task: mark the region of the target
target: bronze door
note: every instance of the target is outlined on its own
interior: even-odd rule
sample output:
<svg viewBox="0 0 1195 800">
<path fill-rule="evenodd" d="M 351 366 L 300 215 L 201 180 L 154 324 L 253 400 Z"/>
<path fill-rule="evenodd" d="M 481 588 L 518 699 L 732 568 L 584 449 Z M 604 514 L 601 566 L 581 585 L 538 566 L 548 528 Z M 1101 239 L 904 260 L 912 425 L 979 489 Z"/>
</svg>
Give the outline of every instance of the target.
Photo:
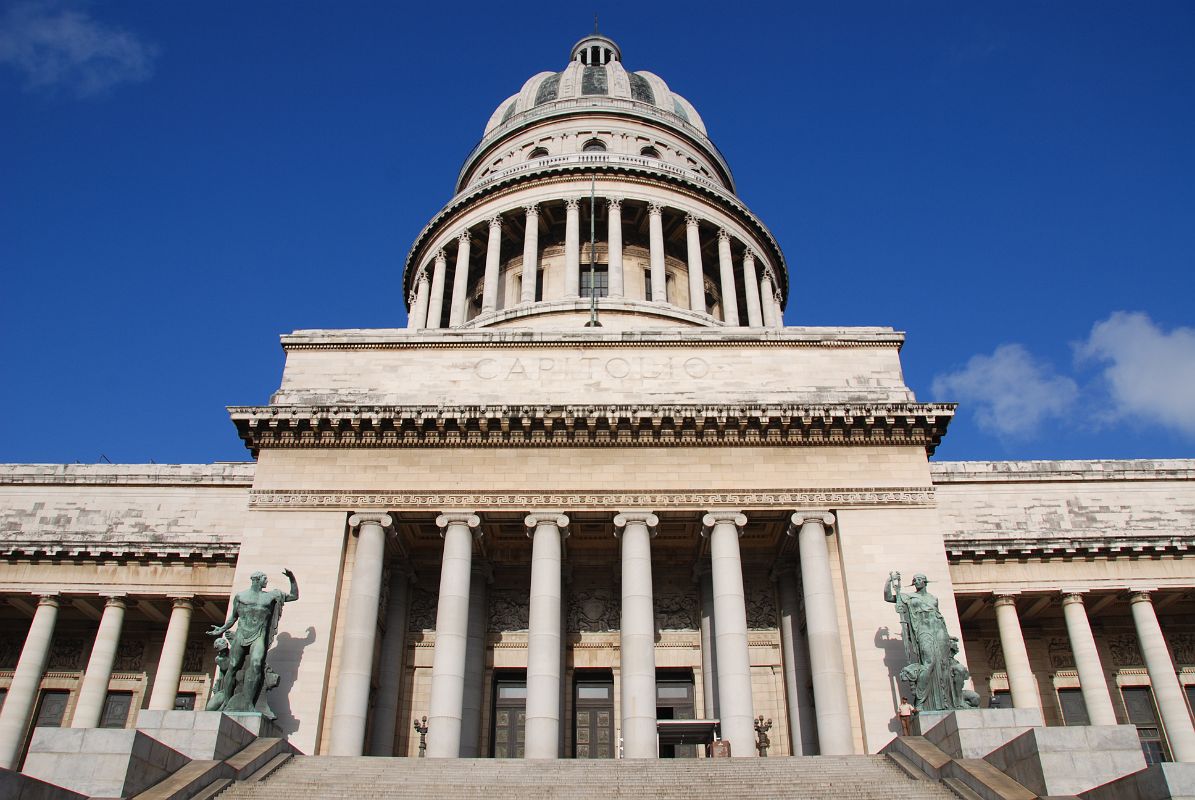
<svg viewBox="0 0 1195 800">
<path fill-rule="evenodd" d="M 525 679 L 511 679 L 501 678 L 496 681 L 493 738 L 493 757 L 498 758 L 520 758 L 524 757 L 527 688 Z"/>
<path fill-rule="evenodd" d="M 613 678 L 592 679 L 578 679 L 575 687 L 574 736 L 574 757 L 580 759 L 598 759 L 615 757 L 613 742 Z"/>
<path fill-rule="evenodd" d="M 70 691 L 48 690 L 43 692 L 35 719 L 34 728 L 41 727 L 61 727 L 70 695 Z"/>
</svg>

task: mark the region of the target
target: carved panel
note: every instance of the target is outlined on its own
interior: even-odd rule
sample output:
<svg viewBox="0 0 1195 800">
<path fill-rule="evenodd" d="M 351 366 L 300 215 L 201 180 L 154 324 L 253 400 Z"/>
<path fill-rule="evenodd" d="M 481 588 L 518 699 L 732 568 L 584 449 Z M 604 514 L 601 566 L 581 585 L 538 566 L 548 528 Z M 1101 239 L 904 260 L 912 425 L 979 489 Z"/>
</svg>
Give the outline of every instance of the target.
<svg viewBox="0 0 1195 800">
<path fill-rule="evenodd" d="M 191 639 L 187 644 L 184 654 L 183 671 L 197 673 L 206 672 L 208 668 L 208 642 L 202 639 Z"/>
<path fill-rule="evenodd" d="M 612 590 L 597 588 L 590 590 L 578 590 L 573 592 L 569 598 L 568 617 L 568 629 L 572 632 L 603 632 L 619 630 L 620 604 L 619 599 Z"/>
<path fill-rule="evenodd" d="M 1139 649 L 1136 635 L 1129 633 L 1124 634 L 1117 634 L 1109 636 L 1107 640 L 1113 666 L 1120 667 L 1142 666 L 1144 663 Z"/>
<path fill-rule="evenodd" d="M 416 584 L 412 588 L 408 613 L 408 630 L 412 632 L 435 632 L 438 593 Z"/>
<path fill-rule="evenodd" d="M 497 632 L 524 631 L 529 627 L 528 615 L 529 616 L 528 592 L 506 588 L 491 589 L 489 596 L 490 613 L 489 622 L 489 630 Z"/>
<path fill-rule="evenodd" d="M 144 641 L 140 639 L 122 638 L 118 645 L 113 670 L 123 672 L 139 672 L 144 670 Z"/>
<path fill-rule="evenodd" d="M 771 582 L 759 581 L 746 589 L 746 611 L 748 630 L 766 630 L 778 628 L 778 616 Z"/>
<path fill-rule="evenodd" d="M 76 670 L 82 668 L 84 661 L 84 654 L 86 643 L 84 639 L 79 637 L 57 637 L 52 641 L 46 669 L 67 670 Z"/>
<path fill-rule="evenodd" d="M 989 668 L 993 671 L 1004 670 L 1006 667 L 1003 650 L 999 639 L 984 639 L 983 644 L 984 650 L 986 654 Z"/>
<path fill-rule="evenodd" d="M 1177 665 L 1195 665 L 1195 634 L 1191 633 L 1180 633 L 1168 636 L 1174 655 L 1174 659 Z"/>
<path fill-rule="evenodd" d="M 1049 637 L 1048 644 L 1048 653 L 1052 669 L 1072 669 L 1076 666 L 1069 639 L 1065 637 Z"/>
<path fill-rule="evenodd" d="M 654 598 L 655 625 L 657 630 L 684 631 L 698 630 L 699 626 L 697 615 L 698 604 L 693 594 L 677 591 L 662 591 L 657 593 Z"/>
</svg>

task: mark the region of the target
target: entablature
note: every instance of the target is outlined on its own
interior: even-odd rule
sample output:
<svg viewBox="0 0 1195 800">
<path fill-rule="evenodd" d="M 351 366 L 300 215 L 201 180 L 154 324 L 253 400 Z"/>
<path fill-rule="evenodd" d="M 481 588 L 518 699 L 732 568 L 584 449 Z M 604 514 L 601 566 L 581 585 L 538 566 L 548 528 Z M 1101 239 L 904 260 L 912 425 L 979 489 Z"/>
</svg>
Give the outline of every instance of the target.
<svg viewBox="0 0 1195 800">
<path fill-rule="evenodd" d="M 1004 538 L 956 536 L 946 536 L 944 543 L 948 559 L 951 563 L 1032 559 L 1080 559 L 1090 557 L 1149 557 L 1190 553 L 1192 545 L 1191 536 L 1145 535 L 1074 537 Z"/>
</svg>

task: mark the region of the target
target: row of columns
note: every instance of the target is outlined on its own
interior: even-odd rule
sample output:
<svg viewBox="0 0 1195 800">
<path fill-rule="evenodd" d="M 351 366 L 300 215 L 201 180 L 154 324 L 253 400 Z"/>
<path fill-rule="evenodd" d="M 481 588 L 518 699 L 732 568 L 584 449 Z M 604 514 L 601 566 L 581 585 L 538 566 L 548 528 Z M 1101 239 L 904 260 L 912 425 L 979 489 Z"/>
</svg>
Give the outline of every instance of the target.
<svg viewBox="0 0 1195 800">
<path fill-rule="evenodd" d="M 772 266 L 760 260 L 754 251 L 747 247 L 741 259 L 748 327 L 783 327 L 780 291 Z M 409 302 L 408 328 L 416 329 L 444 327 L 443 312 L 448 257 L 443 248 L 434 254 L 430 271 L 425 264 L 417 272 Z M 648 204 L 650 281 L 652 302 L 667 305 L 663 220 L 664 206 L 654 202 Z M 581 248 L 579 200 L 569 198 L 566 202 L 564 298 L 580 297 Z M 624 297 L 621 199 L 607 198 L 608 297 Z M 729 231 L 718 229 L 718 264 L 724 323 L 730 326 L 739 326 L 739 299 Z M 700 219 L 691 214 L 685 214 L 690 310 L 705 314 L 705 287 L 701 252 Z M 467 230 L 458 235 L 455 275 L 449 300 L 447 327 L 457 327 L 466 321 L 469 289 L 468 274 L 471 237 Z M 523 278 L 519 303 L 535 302 L 538 274 L 538 204 L 524 206 Z M 502 218 L 500 214 L 488 220 L 488 238 L 483 281 L 481 310 L 482 314 L 497 310 L 501 250 Z"/>
<path fill-rule="evenodd" d="M 0 714 L 0 767 L 15 768 L 36 704 L 49 653 L 61 601 L 57 595 L 47 594 L 40 597 Z M 107 596 L 71 722 L 73 728 L 92 728 L 99 726 L 115 662 L 127 605 L 124 595 Z M 193 599 L 188 596 L 173 597 L 173 607 L 148 706 L 152 710 L 169 710 L 174 708 L 182 671 L 193 608 Z"/>
<path fill-rule="evenodd" d="M 450 511 L 436 517 L 443 544 L 428 718 L 427 757 L 449 758 L 474 755 L 478 732 L 467 728 L 480 716 L 470 712 L 469 686 L 479 685 L 484 663 L 469 665 L 482 651 L 484 630 L 477 628 L 478 595 L 486 585 L 472 561 L 473 540 L 481 536 L 480 518 L 471 511 Z M 722 732 L 736 756 L 755 756 L 755 736 L 745 598 L 739 540 L 748 519 L 742 512 L 718 510 L 703 516 L 703 535 L 709 539 L 710 561 L 706 597 L 713 600 L 705 624 L 711 640 L 707 673 L 717 679 L 707 683 L 717 695 L 707 707 L 716 708 Z M 650 545 L 659 520 L 651 510 L 626 510 L 612 518 L 621 561 L 620 681 L 621 732 L 625 758 L 657 757 L 655 635 Z M 531 513 L 524 519 L 532 545 L 529 615 L 525 757 L 551 760 L 559 756 L 562 738 L 563 648 L 562 617 L 562 542 L 568 535 L 569 517 L 556 511 Z M 808 660 L 817 710 L 813 719 L 795 691 L 789 691 L 789 716 L 816 730 L 822 754 L 853 753 L 842 648 L 826 538 L 835 518 L 824 511 L 793 514 L 790 534 L 799 538 L 800 576 L 807 621 Z M 386 535 L 393 530 L 393 519 L 387 514 L 354 514 L 349 523 L 358 537 L 332 718 L 331 755 L 363 754 Z M 382 679 L 377 693 L 372 753 L 388 755 L 393 749 L 394 719 L 398 705 L 397 680 Z M 405 610 L 389 609 L 380 670 L 397 675 Z M 782 583 L 782 614 L 796 618 L 795 582 Z M 786 660 L 795 682 L 799 666 L 790 640 Z M 392 598 L 400 597 L 405 584 L 392 584 Z"/>
<path fill-rule="evenodd" d="M 1195 761 L 1195 727 L 1187 710 L 1182 687 L 1160 626 L 1149 591 L 1137 590 L 1130 594 L 1131 612 L 1152 688 L 1174 760 L 1188 762 Z M 1081 591 L 1064 591 L 1062 595 L 1062 609 L 1084 701 L 1091 725 L 1117 725 L 1105 671 L 1100 660 Z M 1004 657 L 1012 703 L 1017 708 L 1041 708 L 1041 703 L 1036 681 L 1031 666 L 1016 606 L 1017 592 L 997 592 L 994 601 L 998 630 Z"/>
</svg>

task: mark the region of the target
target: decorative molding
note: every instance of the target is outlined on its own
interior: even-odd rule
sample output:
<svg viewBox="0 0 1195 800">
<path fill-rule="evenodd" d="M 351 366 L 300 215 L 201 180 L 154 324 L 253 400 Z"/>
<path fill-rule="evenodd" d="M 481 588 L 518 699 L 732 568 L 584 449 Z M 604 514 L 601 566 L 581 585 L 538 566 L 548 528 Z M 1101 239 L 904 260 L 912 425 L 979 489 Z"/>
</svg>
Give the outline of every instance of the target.
<svg viewBox="0 0 1195 800">
<path fill-rule="evenodd" d="M 98 541 L 94 539 L 74 540 L 65 538 L 54 540 L 45 535 L 27 539 L 14 539 L 0 538 L 0 556 L 13 557 L 42 557 L 80 559 L 101 558 L 126 558 L 148 560 L 164 560 L 197 559 L 235 562 L 240 550 L 240 540 L 232 540 L 200 542 L 186 540 L 186 534 L 179 534 L 180 541 L 174 542 L 154 541 Z"/>
<path fill-rule="evenodd" d="M 821 505 L 837 508 L 867 506 L 934 506 L 934 489 L 926 487 L 895 487 L 864 490 L 838 489 L 784 489 L 744 491 L 740 492 L 645 490 L 569 492 L 525 490 L 517 491 L 461 491 L 274 489 L 252 490 L 248 507 L 256 509 L 345 509 L 438 510 L 448 507 L 476 508 L 482 511 L 543 509 L 600 510 L 642 507 L 658 509 L 691 509 L 704 512 L 712 508 L 790 508 L 794 506 Z"/>
<path fill-rule="evenodd" d="M 531 405 L 471 406 L 285 406 L 229 407 L 228 411 L 244 443 L 255 455 L 262 449 L 449 447 L 483 447 L 802 446 L 923 446 L 932 455 L 953 416 L 954 404 L 881 403 L 866 405 L 827 404 L 815 405 L 779 404 L 770 406 L 622 405 L 582 406 Z"/>
<path fill-rule="evenodd" d="M 1161 535 L 1155 536 L 1112 536 L 1011 538 L 1005 539 L 955 533 L 944 537 L 944 543 L 949 561 L 953 563 L 964 561 L 999 561 L 1029 557 L 1048 559 L 1082 558 L 1095 555 L 1109 556 L 1180 555 L 1190 552 L 1193 546 L 1190 537 Z"/>
</svg>

